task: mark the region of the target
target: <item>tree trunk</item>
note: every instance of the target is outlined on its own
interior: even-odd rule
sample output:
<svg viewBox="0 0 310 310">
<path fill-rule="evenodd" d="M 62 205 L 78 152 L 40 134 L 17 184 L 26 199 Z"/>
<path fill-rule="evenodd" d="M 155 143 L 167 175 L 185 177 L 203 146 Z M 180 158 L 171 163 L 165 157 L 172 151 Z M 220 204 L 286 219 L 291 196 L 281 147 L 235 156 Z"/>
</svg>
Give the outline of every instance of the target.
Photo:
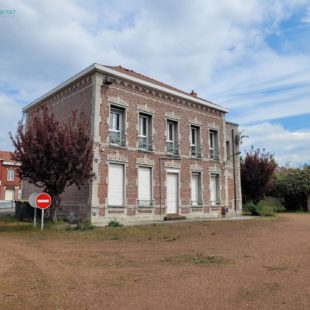
<svg viewBox="0 0 310 310">
<path fill-rule="evenodd" d="M 51 207 L 50 218 L 54 224 L 55 223 L 57 222 L 57 207 L 55 206 L 54 205 L 52 209 Z"/>
<path fill-rule="evenodd" d="M 54 223 L 58 222 L 57 221 L 57 211 L 60 205 L 60 200 L 59 196 L 54 195 L 50 194 L 52 202 L 51 203 L 49 217 L 49 219 Z"/>
</svg>

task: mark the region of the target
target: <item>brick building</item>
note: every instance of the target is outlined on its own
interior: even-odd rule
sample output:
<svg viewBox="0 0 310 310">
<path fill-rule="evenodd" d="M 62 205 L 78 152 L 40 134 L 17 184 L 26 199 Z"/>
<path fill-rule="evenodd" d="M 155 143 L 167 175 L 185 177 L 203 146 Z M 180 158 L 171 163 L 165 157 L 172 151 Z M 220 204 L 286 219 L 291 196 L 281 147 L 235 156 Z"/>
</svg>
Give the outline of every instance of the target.
<svg viewBox="0 0 310 310">
<path fill-rule="evenodd" d="M 0 200 L 14 201 L 18 199 L 20 195 L 21 183 L 16 170 L 19 164 L 11 159 L 11 153 L 6 151 L 0 151 Z"/>
<path fill-rule="evenodd" d="M 76 110 L 83 111 L 90 121 L 90 133 L 94 143 L 93 169 L 95 177 L 92 183 L 83 187 L 80 191 L 73 187 L 66 190 L 62 197 L 62 214 L 77 217 L 89 217 L 93 223 L 106 223 L 110 220 L 116 218 L 124 222 L 163 219 L 166 215 L 175 214 L 183 215 L 189 218 L 220 216 L 221 208 L 225 206 L 228 216 L 241 213 L 241 204 L 239 148 L 235 138 L 238 133 L 238 125 L 225 121 L 226 109 L 218 105 L 198 97 L 194 91 L 187 93 L 120 66 L 114 67 L 93 64 L 24 108 L 26 114 L 35 113 L 37 106 L 48 105 L 60 120 L 64 121 Z M 30 185 L 25 183 L 22 196 L 27 197 L 34 188 Z"/>
</svg>

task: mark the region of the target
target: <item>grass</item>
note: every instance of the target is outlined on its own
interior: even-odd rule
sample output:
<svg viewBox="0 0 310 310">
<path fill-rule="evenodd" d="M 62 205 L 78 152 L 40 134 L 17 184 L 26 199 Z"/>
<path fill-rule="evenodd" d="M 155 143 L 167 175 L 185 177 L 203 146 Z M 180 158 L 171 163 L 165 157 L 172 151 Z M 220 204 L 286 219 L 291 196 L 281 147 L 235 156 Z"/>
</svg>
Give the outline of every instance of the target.
<svg viewBox="0 0 310 310">
<path fill-rule="evenodd" d="M 137 241 L 148 240 L 148 241 L 155 240 L 162 240 L 168 242 L 172 242 L 178 240 L 180 237 L 180 232 L 176 233 L 177 227 L 170 227 L 171 225 L 160 224 L 152 225 L 144 225 L 125 227 L 126 226 L 106 227 L 95 227 L 87 222 L 82 222 L 77 225 L 71 225 L 63 221 L 59 221 L 55 223 L 49 222 L 44 223 L 44 229 L 43 233 L 45 237 L 58 238 L 78 238 L 82 236 L 87 239 L 119 240 L 133 240 Z M 16 219 L 12 216 L 9 216 L 0 218 L 0 233 L 7 233 L 20 235 L 21 231 L 25 237 L 27 235 L 36 238 L 42 236 L 40 229 L 40 222 L 38 219 L 36 228 L 33 228 L 33 222 L 23 222 Z"/>
</svg>

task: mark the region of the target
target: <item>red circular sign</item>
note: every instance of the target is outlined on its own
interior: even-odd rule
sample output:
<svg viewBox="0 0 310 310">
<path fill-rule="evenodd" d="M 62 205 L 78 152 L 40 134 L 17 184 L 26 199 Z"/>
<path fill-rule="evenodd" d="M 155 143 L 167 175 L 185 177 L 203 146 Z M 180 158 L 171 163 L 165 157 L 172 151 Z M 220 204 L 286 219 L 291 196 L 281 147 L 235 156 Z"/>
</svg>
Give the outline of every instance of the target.
<svg viewBox="0 0 310 310">
<path fill-rule="evenodd" d="M 49 194 L 45 193 L 40 193 L 42 194 L 38 194 L 35 199 L 35 202 L 38 208 L 43 209 L 45 209 L 49 207 L 51 203 L 51 198 Z"/>
</svg>

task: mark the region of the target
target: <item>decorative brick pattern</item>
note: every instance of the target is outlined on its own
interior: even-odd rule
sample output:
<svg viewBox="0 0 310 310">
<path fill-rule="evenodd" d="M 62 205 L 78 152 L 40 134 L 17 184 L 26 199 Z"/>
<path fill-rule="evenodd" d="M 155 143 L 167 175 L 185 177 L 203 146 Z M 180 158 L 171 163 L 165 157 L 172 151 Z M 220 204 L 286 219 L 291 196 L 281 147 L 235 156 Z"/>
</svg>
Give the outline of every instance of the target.
<svg viewBox="0 0 310 310">
<path fill-rule="evenodd" d="M 76 205 L 85 209 L 82 214 L 90 214 L 91 207 L 99 208 L 98 215 L 91 220 L 100 221 L 115 217 L 126 218 L 152 217 L 160 220 L 166 213 L 166 174 L 168 169 L 178 169 L 180 186 L 179 201 L 179 212 L 188 216 L 198 213 L 207 216 L 217 212 L 221 206 L 233 206 L 236 201 L 237 209 L 241 211 L 240 173 L 236 172 L 240 166 L 238 151 L 239 147 L 235 145 L 235 169 L 233 169 L 233 160 L 226 158 L 226 141 L 233 143 L 231 136 L 231 131 L 238 132 L 237 125 L 225 122 L 225 113 L 214 108 L 141 86 L 119 78 L 115 78 L 112 84 L 108 85 L 104 83 L 104 77 L 93 72 L 92 76 L 85 77 L 53 95 L 42 103 L 50 105 L 60 121 L 66 121 L 73 111 L 82 111 L 88 116 L 93 128 L 90 132 L 95 136 L 96 155 L 94 159 L 94 167 L 96 175 L 96 186 L 90 191 L 87 185 L 80 191 L 75 188 L 68 189 L 63 195 L 63 206 L 70 205 Z M 125 187 L 124 208 L 108 208 L 108 168 L 109 162 L 117 162 L 124 163 Z M 110 105 L 117 105 L 123 107 L 125 112 L 125 147 L 109 146 L 109 121 Z M 150 166 L 152 170 L 152 192 L 153 206 L 146 209 L 137 208 L 138 190 L 137 184 L 138 172 L 137 166 Z M 146 152 L 137 149 L 138 125 L 139 113 L 143 112 L 152 115 L 153 152 Z M 180 156 L 176 157 L 166 154 L 167 119 L 177 120 L 178 129 Z M 198 170 L 201 174 L 201 191 L 202 205 L 197 208 L 191 208 L 191 173 Z M 200 127 L 201 159 L 190 157 L 190 125 L 195 125 Z M 219 175 L 220 189 L 220 206 L 215 208 L 210 207 L 210 173 L 215 173 Z M 218 142 L 219 160 L 209 160 L 209 129 L 216 129 L 218 133 Z M 25 188 L 25 198 L 31 187 L 27 184 Z M 92 107 L 96 101 L 99 112 Z M 29 114 L 36 112 L 36 106 L 30 110 Z M 236 196 L 235 198 L 234 178 L 236 183 Z M 93 112 L 100 113 L 94 118 Z M 90 195 L 98 195 L 90 200 Z M 91 205 L 95 200 L 97 205 Z"/>
</svg>

